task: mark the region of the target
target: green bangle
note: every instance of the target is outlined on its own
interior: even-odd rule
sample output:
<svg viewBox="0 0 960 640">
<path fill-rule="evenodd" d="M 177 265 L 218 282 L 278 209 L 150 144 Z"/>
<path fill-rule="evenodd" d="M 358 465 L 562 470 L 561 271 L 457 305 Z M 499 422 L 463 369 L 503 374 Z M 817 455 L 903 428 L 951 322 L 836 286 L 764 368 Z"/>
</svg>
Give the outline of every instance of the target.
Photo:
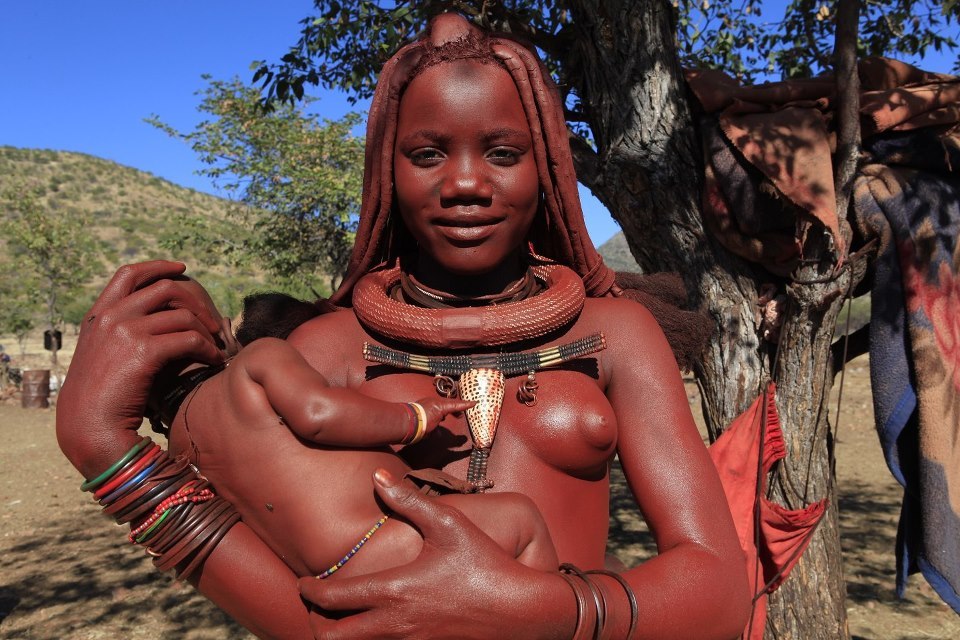
<svg viewBox="0 0 960 640">
<path fill-rule="evenodd" d="M 149 528 L 136 538 L 136 543 L 141 544 L 153 534 L 168 516 L 173 508 L 167 508 L 159 518 Z"/>
<path fill-rule="evenodd" d="M 130 460 L 149 443 L 152 441 L 150 437 L 144 436 L 141 440 L 120 459 L 94 479 L 85 481 L 79 488 L 83 491 L 91 491 L 95 489 L 113 475 L 119 469 Z"/>
</svg>

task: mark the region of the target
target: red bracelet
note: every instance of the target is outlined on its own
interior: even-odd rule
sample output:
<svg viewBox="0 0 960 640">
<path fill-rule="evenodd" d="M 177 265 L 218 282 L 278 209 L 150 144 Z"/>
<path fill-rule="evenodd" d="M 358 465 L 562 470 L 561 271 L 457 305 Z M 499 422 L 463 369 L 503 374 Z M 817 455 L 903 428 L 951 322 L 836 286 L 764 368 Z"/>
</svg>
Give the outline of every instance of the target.
<svg viewBox="0 0 960 640">
<path fill-rule="evenodd" d="M 131 543 L 135 543 L 138 536 L 145 531 L 155 522 L 159 519 L 166 510 L 174 506 L 188 502 L 196 503 L 205 501 L 214 497 L 213 492 L 206 488 L 194 493 L 196 486 L 201 482 L 194 480 L 188 482 L 175 493 L 159 503 L 148 518 L 138 526 L 132 530 L 128 537 Z"/>
<path fill-rule="evenodd" d="M 115 490 L 128 480 L 132 478 L 160 455 L 161 447 L 154 442 L 151 446 L 145 449 L 143 454 L 118 476 L 112 479 L 106 484 L 94 492 L 94 498 L 98 501 Z"/>
<path fill-rule="evenodd" d="M 404 445 L 409 444 L 414 438 L 416 434 L 419 421 L 418 415 L 411 403 L 405 403 L 404 405 L 411 419 L 411 422 L 406 434 L 399 443 Z"/>
</svg>

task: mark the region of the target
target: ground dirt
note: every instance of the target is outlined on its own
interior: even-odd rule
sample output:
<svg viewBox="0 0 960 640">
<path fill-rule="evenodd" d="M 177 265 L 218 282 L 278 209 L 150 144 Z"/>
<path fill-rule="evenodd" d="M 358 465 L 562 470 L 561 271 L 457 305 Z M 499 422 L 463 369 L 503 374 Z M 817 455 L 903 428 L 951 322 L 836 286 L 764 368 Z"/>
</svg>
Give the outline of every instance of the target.
<svg viewBox="0 0 960 640">
<path fill-rule="evenodd" d="M 21 409 L 18 396 L 0 400 L 0 640 L 109 639 L 151 640 L 173 638 L 195 640 L 247 639 L 252 637 L 189 588 L 154 570 L 141 549 L 125 543 L 124 530 L 100 514 L 88 495 L 78 491 L 81 478 L 60 453 L 55 440 L 54 409 Z M 901 491 L 885 467 L 873 427 L 867 362 L 861 357 L 848 367 L 838 434 L 837 457 L 840 514 L 851 634 L 858 639 L 960 639 L 960 618 L 939 600 L 920 576 L 912 577 L 905 601 L 894 596 L 894 543 Z M 651 542 L 620 475 L 616 473 L 611 504 L 611 549 L 630 565 L 650 555 Z M 25 359 L 31 367 L 44 364 L 42 352 L 36 349 Z M 14 340 L 4 340 L 16 366 L 19 362 Z M 696 386 L 687 384 L 692 406 L 698 407 Z M 69 362 L 70 335 L 67 339 L 63 362 Z"/>
</svg>

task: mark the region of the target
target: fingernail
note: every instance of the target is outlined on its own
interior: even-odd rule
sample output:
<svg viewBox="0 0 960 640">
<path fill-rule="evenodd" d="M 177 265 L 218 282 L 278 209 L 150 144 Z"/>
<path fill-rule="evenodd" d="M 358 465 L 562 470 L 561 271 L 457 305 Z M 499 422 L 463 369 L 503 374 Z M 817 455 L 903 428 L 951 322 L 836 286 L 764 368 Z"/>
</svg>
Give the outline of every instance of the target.
<svg viewBox="0 0 960 640">
<path fill-rule="evenodd" d="M 385 488 L 391 487 L 393 484 L 393 478 L 391 474 L 385 469 L 379 468 L 374 473 L 374 480 L 381 486 Z"/>
</svg>

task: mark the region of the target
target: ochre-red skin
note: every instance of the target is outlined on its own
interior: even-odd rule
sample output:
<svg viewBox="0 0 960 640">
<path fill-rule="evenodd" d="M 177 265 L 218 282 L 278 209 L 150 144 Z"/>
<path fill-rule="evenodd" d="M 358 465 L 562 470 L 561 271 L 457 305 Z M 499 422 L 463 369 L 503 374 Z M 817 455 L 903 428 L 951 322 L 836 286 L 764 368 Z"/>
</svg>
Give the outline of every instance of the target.
<svg viewBox="0 0 960 640">
<path fill-rule="evenodd" d="M 660 548 L 657 557 L 623 573 L 637 595 L 641 613 L 636 638 L 735 638 L 745 625 L 749 604 L 743 560 L 718 477 L 694 425 L 675 360 L 656 322 L 641 305 L 618 298 L 588 299 L 579 318 L 549 343 L 567 342 L 602 330 L 609 348 L 595 355 L 596 375 L 566 369 L 538 372 L 538 405 L 528 408 L 514 398 L 519 378 L 510 378 L 488 471 L 497 491 L 518 491 L 530 497 L 545 518 L 561 560 L 587 569 L 603 567 L 608 518 L 608 467 L 617 452 L 631 490 Z M 387 473 L 374 483 L 387 508 L 411 520 L 424 535 L 422 551 L 414 563 L 364 576 L 300 581 L 304 598 L 325 609 L 361 612 L 336 621 L 305 615 L 291 571 L 242 523 L 233 529 L 208 560 L 198 582 L 202 592 L 258 634 L 280 637 L 309 637 L 308 624 L 322 638 L 418 637 L 493 638 L 571 638 L 576 622 L 576 606 L 570 586 L 557 574 L 523 567 L 449 505 L 426 501 Z M 494 66 L 461 61 L 434 66 L 411 83 L 400 106 L 434 103 L 431 126 L 456 154 L 442 151 L 440 164 L 403 169 L 404 148 L 398 148 L 394 163 L 405 206 L 402 214 L 422 248 L 414 269 L 423 282 L 462 295 L 489 293 L 521 275 L 520 254 L 528 209 L 510 203 L 527 202 L 523 162 L 507 167 L 493 163 L 475 135 L 484 112 L 514 109 L 499 100 L 520 102 L 505 72 Z M 93 310 L 98 318 L 86 325 L 58 407 L 58 431 L 64 451 L 87 478 L 97 474 L 131 446 L 152 372 L 175 355 L 215 362 L 208 332 L 183 315 L 162 322 L 147 322 L 166 297 L 191 298 L 163 280 L 134 293 L 136 283 L 174 273 L 180 267 L 154 263 L 132 267 L 108 287 Z M 431 376 L 398 372 L 368 379 L 360 345 L 370 338 L 349 310 L 318 317 L 295 330 L 289 341 L 335 387 L 347 387 L 384 400 L 407 401 L 432 393 Z M 476 210 L 517 213 L 517 218 L 473 247 L 435 240 L 431 212 L 444 211 L 450 180 L 458 181 L 456 202 L 472 201 Z M 470 439 L 462 420 L 448 419 L 427 441 L 405 453 L 414 466 L 433 465 L 463 478 Z M 613 579 L 604 578 L 616 638 L 624 636 L 629 618 L 627 600 Z M 480 92 L 493 102 L 464 113 L 457 96 Z M 152 304 L 130 302 L 159 287 Z M 202 319 L 209 315 L 198 302 L 187 300 Z M 455 215 L 470 216 L 472 208 L 453 209 Z"/>
<path fill-rule="evenodd" d="M 376 502 L 371 476 L 381 468 L 400 478 L 410 469 L 388 446 L 405 438 L 411 423 L 410 413 L 403 403 L 384 402 L 345 388 L 332 388 L 287 342 L 266 337 L 244 348 L 223 371 L 205 382 L 187 400 L 171 426 L 169 451 L 186 456 L 200 468 L 219 494 L 234 504 L 245 521 L 298 576 L 316 576 L 337 563 L 384 514 Z M 446 494 L 435 499 L 460 509 L 512 556 L 544 571 L 558 566 L 548 532 L 534 505 L 520 494 L 500 493 L 477 495 Z M 398 518 L 391 518 L 340 571 L 339 577 L 368 573 L 414 560 L 422 545 L 418 532 Z M 449 413 L 462 411 L 473 403 L 440 397 L 434 392 L 421 398 L 430 434 Z"/>
<path fill-rule="evenodd" d="M 460 61 L 428 68 L 410 82 L 400 104 L 394 160 L 395 198 L 401 217 L 420 247 L 415 273 L 425 285 L 445 291 L 489 293 L 502 290 L 510 281 L 516 279 L 524 243 L 537 211 L 540 192 L 530 133 L 517 89 L 507 72 L 495 64 Z"/>
</svg>

